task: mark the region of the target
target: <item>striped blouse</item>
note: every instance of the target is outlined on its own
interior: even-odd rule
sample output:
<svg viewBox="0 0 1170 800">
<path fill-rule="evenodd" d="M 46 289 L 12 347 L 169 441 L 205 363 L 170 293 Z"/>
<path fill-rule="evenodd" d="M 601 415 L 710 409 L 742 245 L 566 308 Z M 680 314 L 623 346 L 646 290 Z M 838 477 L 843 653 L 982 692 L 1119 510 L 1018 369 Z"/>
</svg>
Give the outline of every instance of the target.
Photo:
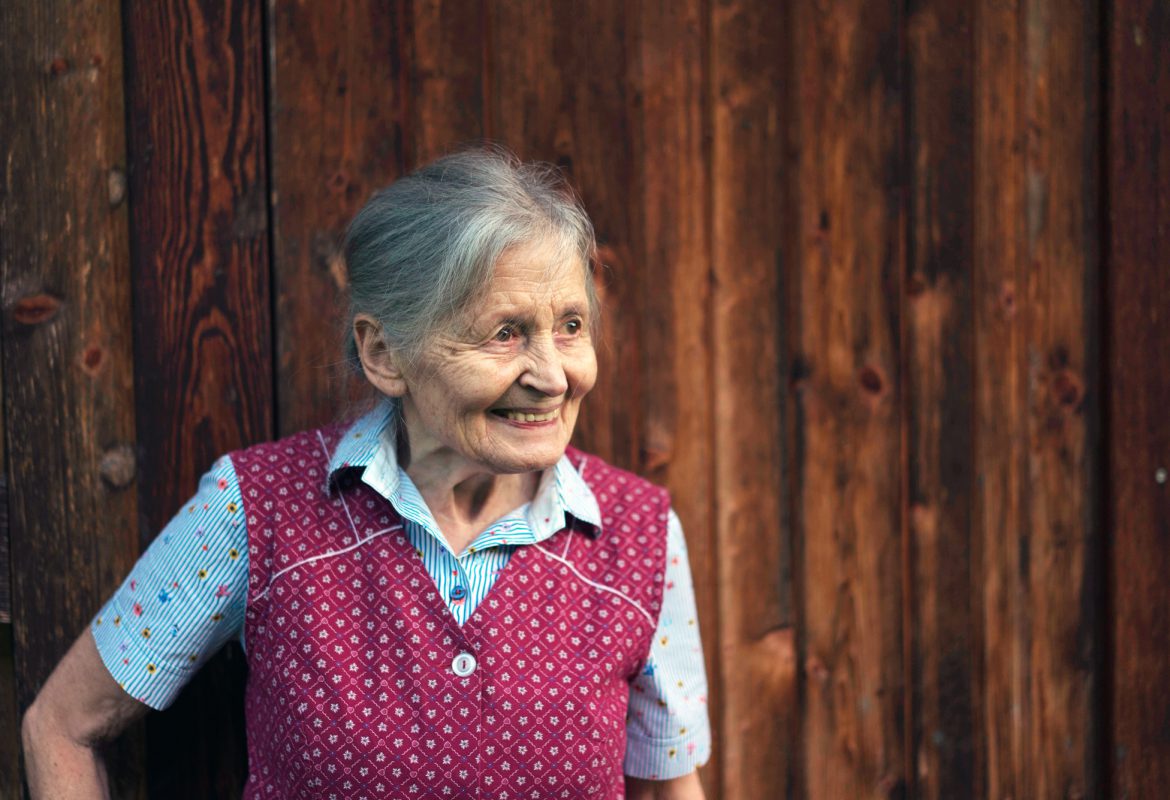
<svg viewBox="0 0 1170 800">
<path fill-rule="evenodd" d="M 248 569 L 245 510 L 231 457 L 223 456 L 202 477 L 198 491 L 158 535 L 121 585 L 90 623 L 97 647 L 110 673 L 128 693 L 156 710 L 168 707 L 197 669 L 225 643 L 243 638 Z M 388 499 L 403 519 L 408 536 L 456 620 L 463 625 L 487 593 L 516 548 L 544 541 L 566 525 L 566 516 L 600 527 L 600 510 L 591 491 L 565 456 L 543 474 L 534 499 L 492 523 L 460 554 L 453 553 L 417 488 L 396 460 L 389 406 L 383 404 L 352 424 L 330 461 L 330 474 L 341 468 L 363 467 L 362 480 Z M 685 775 L 708 760 L 711 742 L 706 702 L 707 686 L 685 539 L 677 516 L 670 510 L 664 599 L 651 651 L 643 672 L 631 683 L 625 774 L 639 778 L 666 779 Z"/>
</svg>

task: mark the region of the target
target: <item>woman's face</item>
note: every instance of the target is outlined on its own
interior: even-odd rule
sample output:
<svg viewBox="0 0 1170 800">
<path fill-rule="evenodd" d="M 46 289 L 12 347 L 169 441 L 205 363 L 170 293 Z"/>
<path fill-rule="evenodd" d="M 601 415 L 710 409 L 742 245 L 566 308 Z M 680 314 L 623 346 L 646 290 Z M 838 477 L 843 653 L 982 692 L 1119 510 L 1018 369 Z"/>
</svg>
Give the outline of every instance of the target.
<svg viewBox="0 0 1170 800">
<path fill-rule="evenodd" d="M 468 465 L 498 474 L 534 471 L 552 466 L 562 456 L 573 432 L 581 401 L 594 385 L 596 373 L 595 351 L 591 340 L 586 266 L 574 258 L 566 262 L 555 242 L 541 240 L 511 248 L 498 260 L 488 292 L 452 330 L 438 336 L 403 376 L 407 390 L 402 402 L 413 461 L 418 457 L 455 469 Z"/>
</svg>

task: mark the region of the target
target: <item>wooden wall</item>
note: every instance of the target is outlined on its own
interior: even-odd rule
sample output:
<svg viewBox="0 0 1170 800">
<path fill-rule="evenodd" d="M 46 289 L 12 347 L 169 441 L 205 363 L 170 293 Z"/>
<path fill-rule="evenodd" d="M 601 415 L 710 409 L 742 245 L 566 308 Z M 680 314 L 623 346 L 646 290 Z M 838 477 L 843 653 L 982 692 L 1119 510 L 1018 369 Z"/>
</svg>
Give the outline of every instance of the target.
<svg viewBox="0 0 1170 800">
<path fill-rule="evenodd" d="M 1170 378 L 1170 283 L 1165 226 L 1170 200 L 1170 11 L 1157 0 L 899 0 L 770 3 L 763 0 L 350 0 L 310 3 L 245 0 L 20 0 L 0 5 L 0 139 L 6 171 L 0 203 L 0 418 L 0 797 L 21 796 L 17 719 L 59 657 L 218 453 L 332 419 L 346 393 L 337 348 L 345 273 L 338 246 L 343 226 L 373 189 L 458 144 L 486 138 L 565 169 L 596 222 L 605 268 L 597 275 L 607 309 L 600 381 L 581 421 L 579 444 L 670 487 L 689 540 L 709 672 L 715 756 L 702 774 L 709 798 L 1160 798 L 1170 777 L 1170 589 Z M 241 653 L 233 645 L 209 663 L 175 706 L 121 737 L 108 754 L 115 797 L 231 797 L 244 780 Z"/>
</svg>

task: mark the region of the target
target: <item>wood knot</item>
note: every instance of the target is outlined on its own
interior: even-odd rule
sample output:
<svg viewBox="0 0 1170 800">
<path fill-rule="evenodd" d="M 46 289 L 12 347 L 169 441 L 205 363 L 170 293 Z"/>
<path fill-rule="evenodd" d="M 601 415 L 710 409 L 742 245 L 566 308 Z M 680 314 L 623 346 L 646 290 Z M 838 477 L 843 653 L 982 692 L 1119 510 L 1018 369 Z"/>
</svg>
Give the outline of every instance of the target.
<svg viewBox="0 0 1170 800">
<path fill-rule="evenodd" d="M 1064 369 L 1055 373 L 1051 385 L 1052 395 L 1057 405 L 1074 411 L 1079 408 L 1083 394 L 1083 385 L 1075 373 L 1070 369 Z"/>
<path fill-rule="evenodd" d="M 99 473 L 102 479 L 114 489 L 121 489 L 127 487 L 134 481 L 136 474 L 136 460 L 133 448 L 128 445 L 117 445 L 106 450 L 101 459 L 99 467 Z"/>
<path fill-rule="evenodd" d="M 23 298 L 13 306 L 12 317 L 15 322 L 21 325 L 30 326 L 41 324 L 50 320 L 56 316 L 62 305 L 62 300 L 50 294 L 44 293 Z"/>
<path fill-rule="evenodd" d="M 70 63 L 66 58 L 59 56 L 51 61 L 47 67 L 47 73 L 53 77 L 57 77 L 67 72 L 70 68 Z"/>
<path fill-rule="evenodd" d="M 878 395 L 882 393 L 884 386 L 884 382 L 880 371 L 875 367 L 868 365 L 861 370 L 859 377 L 859 382 L 864 390 L 874 395 Z"/>
<path fill-rule="evenodd" d="M 105 361 L 105 350 L 99 345 L 95 344 L 85 348 L 80 359 L 82 370 L 91 378 L 95 377 L 100 373 L 101 368 Z"/>
<path fill-rule="evenodd" d="M 1001 316 L 1005 320 L 1010 320 L 1014 318 L 1017 312 L 1017 307 L 1015 293 L 1015 286 L 1013 281 L 1006 281 L 1002 284 L 998 300 Z"/>
<path fill-rule="evenodd" d="M 349 180 L 348 176 L 344 170 L 340 170 L 332 174 L 327 181 L 326 185 L 330 192 L 337 194 L 343 193 L 349 185 Z"/>
<path fill-rule="evenodd" d="M 827 685 L 830 677 L 829 671 L 821 660 L 815 656 L 811 656 L 806 660 L 805 667 L 805 673 L 808 678 L 815 681 L 822 686 Z"/>
</svg>

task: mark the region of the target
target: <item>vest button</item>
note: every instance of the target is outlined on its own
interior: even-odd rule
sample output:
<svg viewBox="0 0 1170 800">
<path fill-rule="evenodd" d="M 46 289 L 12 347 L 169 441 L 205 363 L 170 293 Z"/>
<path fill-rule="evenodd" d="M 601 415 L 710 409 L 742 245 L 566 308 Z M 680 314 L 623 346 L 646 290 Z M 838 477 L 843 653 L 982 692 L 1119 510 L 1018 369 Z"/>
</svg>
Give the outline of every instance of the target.
<svg viewBox="0 0 1170 800">
<path fill-rule="evenodd" d="M 453 672 L 460 677 L 465 677 L 471 674 L 475 671 L 477 665 L 475 657 L 471 653 L 464 652 L 459 654 L 453 659 L 451 667 Z"/>
</svg>

